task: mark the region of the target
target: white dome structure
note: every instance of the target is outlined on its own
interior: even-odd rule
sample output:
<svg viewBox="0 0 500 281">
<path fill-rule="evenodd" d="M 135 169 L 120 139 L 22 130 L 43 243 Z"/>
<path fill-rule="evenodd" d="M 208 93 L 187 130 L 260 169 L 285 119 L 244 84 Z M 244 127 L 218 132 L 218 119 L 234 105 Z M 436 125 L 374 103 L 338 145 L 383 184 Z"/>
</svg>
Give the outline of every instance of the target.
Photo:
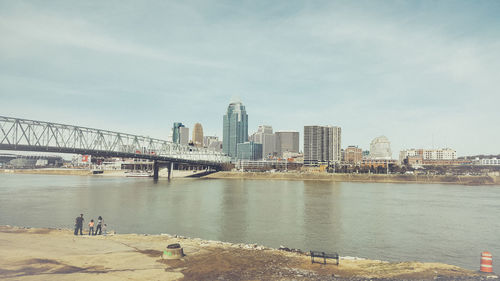
<svg viewBox="0 0 500 281">
<path fill-rule="evenodd" d="M 372 140 L 371 144 L 370 145 L 370 157 L 371 159 L 382 160 L 388 160 L 392 159 L 392 153 L 389 140 L 384 136 L 379 136 Z"/>
</svg>

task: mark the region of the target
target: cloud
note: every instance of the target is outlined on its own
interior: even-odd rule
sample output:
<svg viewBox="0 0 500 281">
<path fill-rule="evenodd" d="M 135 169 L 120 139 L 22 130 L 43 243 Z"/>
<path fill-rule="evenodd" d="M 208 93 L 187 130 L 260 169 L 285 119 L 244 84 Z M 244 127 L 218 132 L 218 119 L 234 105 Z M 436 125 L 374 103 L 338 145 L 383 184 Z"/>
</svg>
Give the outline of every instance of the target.
<svg viewBox="0 0 500 281">
<path fill-rule="evenodd" d="M 343 126 L 345 144 L 368 144 L 373 137 L 384 134 L 403 147 L 406 143 L 427 144 L 426 132 L 446 127 L 456 146 L 470 152 L 478 150 L 476 137 L 488 134 L 493 121 L 500 118 L 496 105 L 500 100 L 497 70 L 500 66 L 499 20 L 494 12 L 496 6 L 467 4 L 398 2 L 286 2 L 272 3 L 255 1 L 236 5 L 231 2 L 149 2 L 145 4 L 114 2 L 86 2 L 67 4 L 63 1 L 55 4 L 23 4 L 3 2 L 0 11 L 0 80 L 0 96 L 17 96 L 9 101 L 8 112 L 23 112 L 23 101 L 30 100 L 44 105 L 46 111 L 57 110 L 60 116 L 72 116 L 79 101 L 90 99 L 97 102 L 92 106 L 86 105 L 80 109 L 97 115 L 104 111 L 113 117 L 95 124 L 110 127 L 130 125 L 130 131 L 136 132 L 140 118 L 154 119 L 154 127 L 166 131 L 175 120 L 189 124 L 202 121 L 205 130 L 222 135 L 221 119 L 232 95 L 239 94 L 250 116 L 250 133 L 261 123 L 273 125 L 274 129 L 302 130 L 305 124 L 330 124 Z M 495 150 L 495 146 L 484 139 L 480 149 Z M 155 128 L 140 128 L 152 136 Z M 6 103 L 1 103 L 0 110 L 7 110 Z M 123 114 L 135 109 L 139 114 Z M 467 126 L 465 131 L 457 122 Z"/>
<path fill-rule="evenodd" d="M 0 17 L 0 31 L 4 39 L 0 45 L 3 52 L 11 57 L 20 56 L 26 56 L 27 54 L 40 55 L 39 51 L 41 46 L 46 45 L 50 47 L 77 48 L 117 55 L 134 56 L 150 60 L 160 60 L 168 63 L 185 64 L 199 67 L 218 68 L 224 69 L 230 67 L 219 62 L 200 58 L 183 56 L 182 54 L 175 54 L 167 50 L 150 47 L 135 43 L 117 39 L 112 36 L 99 31 L 99 28 L 81 19 L 67 19 L 63 17 L 55 17 L 50 15 L 35 13 L 31 13 L 22 17 L 15 16 L 4 16 Z"/>
</svg>

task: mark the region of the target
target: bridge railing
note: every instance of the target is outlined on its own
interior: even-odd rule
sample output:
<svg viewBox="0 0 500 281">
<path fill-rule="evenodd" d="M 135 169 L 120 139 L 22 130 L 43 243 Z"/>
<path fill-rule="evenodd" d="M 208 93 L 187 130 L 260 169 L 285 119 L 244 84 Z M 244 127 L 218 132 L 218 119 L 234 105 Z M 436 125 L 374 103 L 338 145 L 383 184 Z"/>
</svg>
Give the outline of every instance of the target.
<svg viewBox="0 0 500 281">
<path fill-rule="evenodd" d="M 142 158 L 163 159 L 179 159 L 220 163 L 230 162 L 230 158 L 222 153 L 202 148 L 178 144 L 163 140 L 142 136 L 77 126 L 47 122 L 0 116 L 0 148 L 9 149 L 61 152 L 72 153 L 93 153 L 97 152 L 110 155 L 131 155 Z"/>
</svg>

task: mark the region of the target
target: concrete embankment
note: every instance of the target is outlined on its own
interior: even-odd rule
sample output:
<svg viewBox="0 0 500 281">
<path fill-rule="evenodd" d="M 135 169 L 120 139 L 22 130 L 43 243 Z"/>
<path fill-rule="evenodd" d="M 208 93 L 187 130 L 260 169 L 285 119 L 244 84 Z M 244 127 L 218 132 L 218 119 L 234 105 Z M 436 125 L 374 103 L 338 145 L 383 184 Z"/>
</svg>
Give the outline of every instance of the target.
<svg viewBox="0 0 500 281">
<path fill-rule="evenodd" d="M 148 235 L 126 234 L 102 236 L 74 236 L 71 229 L 24 228 L 0 226 L 0 279 L 5 280 L 164 280 L 367 280 L 371 279 L 384 280 L 436 280 L 485 280 L 489 276 L 454 266 L 438 263 L 404 262 L 397 263 L 351 258 L 341 258 L 338 266 L 331 262 L 326 265 L 311 263 L 310 257 L 303 253 L 282 251 L 252 244 L 236 244 L 166 235 Z M 185 256 L 177 260 L 163 259 L 162 255 L 168 244 L 179 243 L 183 249 Z"/>
<path fill-rule="evenodd" d="M 1 169 L 0 172 L 4 173 L 25 174 L 39 174 L 60 175 L 92 175 L 92 171 L 85 169 L 76 169 L 56 168 L 49 168 L 45 169 Z"/>
<path fill-rule="evenodd" d="M 475 185 L 500 185 L 500 177 L 496 176 L 458 176 L 436 175 L 402 175 L 391 174 L 387 175 L 383 174 L 341 174 L 317 173 L 311 172 L 307 173 L 301 172 L 274 173 L 238 172 L 219 172 L 203 177 L 210 179 L 250 179 L 295 180 L 319 180 L 345 182 L 367 182 L 390 183 L 443 183 L 452 184 Z"/>
</svg>

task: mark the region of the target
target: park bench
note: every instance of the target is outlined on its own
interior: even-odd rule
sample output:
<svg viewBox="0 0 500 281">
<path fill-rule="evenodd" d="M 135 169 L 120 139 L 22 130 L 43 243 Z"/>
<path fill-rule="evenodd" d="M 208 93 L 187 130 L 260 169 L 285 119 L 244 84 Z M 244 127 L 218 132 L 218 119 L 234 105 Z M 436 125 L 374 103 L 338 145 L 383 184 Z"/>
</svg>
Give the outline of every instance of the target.
<svg viewBox="0 0 500 281">
<path fill-rule="evenodd" d="M 339 265 L 339 257 L 338 253 L 328 253 L 316 251 L 310 251 L 311 259 L 311 263 L 316 263 L 327 264 L 327 259 L 335 259 L 336 261 L 336 265 Z M 322 259 L 322 263 L 321 261 L 315 261 L 315 258 L 319 258 Z"/>
</svg>

